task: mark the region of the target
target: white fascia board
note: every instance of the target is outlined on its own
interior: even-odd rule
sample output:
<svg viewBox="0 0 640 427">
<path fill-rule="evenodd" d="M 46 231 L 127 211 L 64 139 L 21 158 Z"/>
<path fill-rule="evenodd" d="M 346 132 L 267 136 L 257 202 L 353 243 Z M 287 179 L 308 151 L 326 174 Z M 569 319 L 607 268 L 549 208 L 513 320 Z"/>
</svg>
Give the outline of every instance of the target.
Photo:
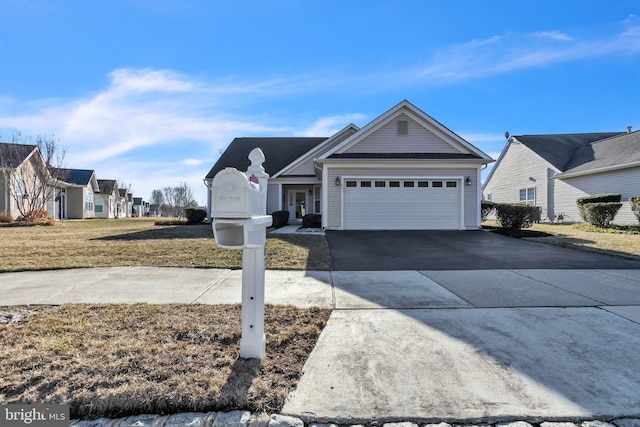
<svg viewBox="0 0 640 427">
<path fill-rule="evenodd" d="M 499 156 L 488 175 L 486 181 L 482 184 L 481 191 L 483 192 L 490 181 L 495 171 L 498 168 L 512 143 L 516 138 L 512 137 L 508 139 Z"/>
<path fill-rule="evenodd" d="M 290 170 L 315 157 L 340 136 L 352 129 L 356 132 L 360 129 L 359 127 L 352 123 L 351 123 L 309 151 L 273 175 L 273 178 L 276 178 L 287 173 Z"/>
<path fill-rule="evenodd" d="M 418 159 L 420 160 L 412 159 L 326 159 L 318 163 L 333 167 L 368 167 L 377 168 L 400 167 L 427 167 L 442 168 L 453 167 L 476 168 L 486 163 L 483 159 L 471 159 L 463 161 L 454 161 L 443 159 Z"/>
<path fill-rule="evenodd" d="M 551 179 L 561 179 L 577 177 L 607 172 L 636 167 L 640 167 L 640 161 L 633 162 L 594 169 L 584 171 L 580 171 L 571 173 L 556 173 Z"/>
<path fill-rule="evenodd" d="M 268 181 L 269 184 L 278 184 L 276 183 L 293 185 L 298 184 L 317 184 L 322 183 L 320 179 L 313 177 L 282 177 L 278 178 L 270 178 Z"/>
</svg>

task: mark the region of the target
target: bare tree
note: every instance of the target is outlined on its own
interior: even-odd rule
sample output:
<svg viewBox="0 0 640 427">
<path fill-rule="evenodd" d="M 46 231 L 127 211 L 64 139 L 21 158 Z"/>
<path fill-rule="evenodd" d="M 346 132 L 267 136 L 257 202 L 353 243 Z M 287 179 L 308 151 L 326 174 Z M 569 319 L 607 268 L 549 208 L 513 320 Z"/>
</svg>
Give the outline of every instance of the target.
<svg viewBox="0 0 640 427">
<path fill-rule="evenodd" d="M 150 200 L 150 204 L 151 208 L 155 213 L 156 215 L 160 213 L 162 206 L 164 203 L 164 198 L 163 191 L 159 189 L 156 189 L 152 191 Z"/>
<path fill-rule="evenodd" d="M 172 217 L 181 218 L 184 216 L 186 208 L 198 206 L 194 198 L 192 189 L 185 181 L 174 187 L 165 187 L 163 190 L 165 204 Z"/>
<path fill-rule="evenodd" d="M 48 215 L 47 210 L 47 203 L 54 200 L 60 183 L 65 179 L 63 165 L 66 152 L 59 145 L 54 136 L 38 135 L 34 138 L 22 136 L 17 130 L 13 135 L 11 143 L 2 144 L 0 151 L 0 175 L 8 189 L 9 195 L 20 217 L 26 221 L 33 221 L 39 217 Z"/>
</svg>

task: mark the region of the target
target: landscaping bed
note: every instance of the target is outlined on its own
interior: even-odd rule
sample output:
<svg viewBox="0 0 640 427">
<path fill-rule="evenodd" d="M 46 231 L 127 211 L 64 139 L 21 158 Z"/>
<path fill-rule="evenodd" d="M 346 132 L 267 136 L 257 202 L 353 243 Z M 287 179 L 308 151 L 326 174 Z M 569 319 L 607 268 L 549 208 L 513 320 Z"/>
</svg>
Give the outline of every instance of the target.
<svg viewBox="0 0 640 427">
<path fill-rule="evenodd" d="M 191 411 L 200 412 L 244 409 L 254 412 L 278 412 L 299 378 L 303 366 L 330 314 L 329 310 L 296 308 L 291 306 L 267 306 L 265 312 L 265 331 L 267 338 L 267 355 L 264 361 L 239 359 L 239 344 L 241 333 L 240 305 L 154 305 L 142 304 L 95 305 L 75 304 L 55 307 L 0 307 L 3 319 L 11 319 L 0 324 L 0 403 L 26 403 L 45 402 L 70 404 L 72 418 L 120 417 L 143 413 L 166 414 Z"/>
</svg>

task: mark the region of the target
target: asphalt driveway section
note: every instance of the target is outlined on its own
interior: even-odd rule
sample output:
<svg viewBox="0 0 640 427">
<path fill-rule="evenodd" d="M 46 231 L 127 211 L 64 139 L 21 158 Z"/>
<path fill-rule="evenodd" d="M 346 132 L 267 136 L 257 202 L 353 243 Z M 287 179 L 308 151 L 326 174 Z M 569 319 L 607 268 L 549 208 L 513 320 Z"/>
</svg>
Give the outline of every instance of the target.
<svg viewBox="0 0 640 427">
<path fill-rule="evenodd" d="M 505 236 L 481 230 L 457 231 L 354 231 L 327 231 L 326 235 L 330 248 L 334 271 L 384 271 L 407 270 L 479 270 L 502 269 L 640 269 L 640 261 L 627 259 L 544 244 Z"/>
<path fill-rule="evenodd" d="M 325 420 L 345 424 L 364 423 L 373 419 L 383 422 L 412 419 L 417 422 L 438 422 L 442 420 L 464 424 L 520 420 L 612 418 L 637 415 L 640 411 L 640 331 L 640 325 L 600 308 L 524 308 L 409 310 L 335 310 L 304 368 L 304 374 L 281 412 L 310 421 Z"/>
</svg>

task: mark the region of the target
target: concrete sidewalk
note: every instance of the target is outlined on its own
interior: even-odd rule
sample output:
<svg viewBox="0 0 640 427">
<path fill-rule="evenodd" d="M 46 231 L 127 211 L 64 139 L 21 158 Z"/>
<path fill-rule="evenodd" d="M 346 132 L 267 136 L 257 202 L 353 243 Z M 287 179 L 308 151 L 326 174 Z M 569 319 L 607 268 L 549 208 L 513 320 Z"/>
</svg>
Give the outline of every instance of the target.
<svg viewBox="0 0 640 427">
<path fill-rule="evenodd" d="M 266 303 L 336 308 L 308 361 L 296 390 L 290 395 L 282 412 L 309 421 L 329 421 L 347 424 L 408 420 L 470 423 L 515 420 L 549 420 L 608 419 L 640 416 L 640 270 L 518 270 L 351 272 L 266 271 Z M 65 302 L 240 303 L 241 271 L 221 270 L 126 267 L 0 274 L 0 305 L 33 304 L 59 304 Z"/>
</svg>

